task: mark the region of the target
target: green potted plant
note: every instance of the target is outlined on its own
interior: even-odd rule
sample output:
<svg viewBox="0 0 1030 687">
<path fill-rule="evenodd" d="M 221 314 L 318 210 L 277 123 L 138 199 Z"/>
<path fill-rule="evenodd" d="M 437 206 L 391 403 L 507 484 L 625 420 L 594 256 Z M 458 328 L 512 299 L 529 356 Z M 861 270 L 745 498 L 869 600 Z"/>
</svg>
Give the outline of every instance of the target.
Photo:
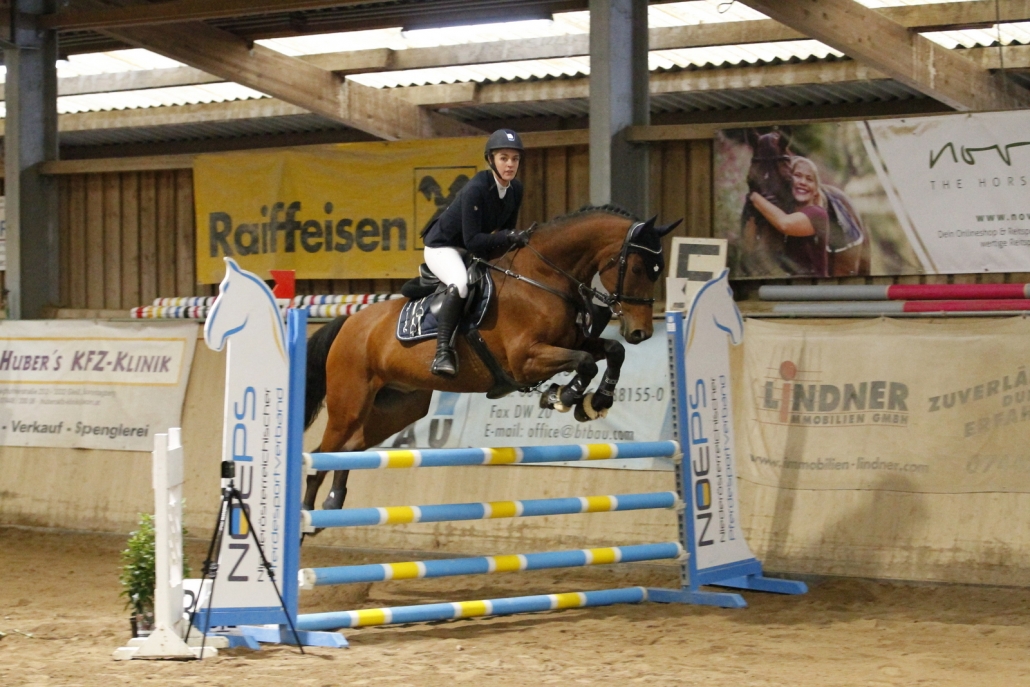
<svg viewBox="0 0 1030 687">
<path fill-rule="evenodd" d="M 156 584 L 155 561 L 155 536 L 153 514 L 140 514 L 138 528 L 130 533 L 126 548 L 121 553 L 122 566 L 118 577 L 123 589 L 119 595 L 126 598 L 126 608 L 131 610 L 130 621 L 134 637 L 148 634 L 153 628 L 154 592 Z M 184 553 L 183 560 L 183 577 L 189 576 L 190 572 Z M 187 534 L 184 527 L 183 538 Z"/>
</svg>

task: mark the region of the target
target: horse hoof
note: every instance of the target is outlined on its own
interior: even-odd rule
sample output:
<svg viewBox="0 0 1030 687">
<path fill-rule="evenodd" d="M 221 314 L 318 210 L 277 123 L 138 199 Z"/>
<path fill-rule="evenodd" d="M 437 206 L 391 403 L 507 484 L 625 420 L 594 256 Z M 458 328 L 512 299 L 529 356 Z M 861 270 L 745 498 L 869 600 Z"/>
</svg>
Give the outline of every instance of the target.
<svg viewBox="0 0 1030 687">
<path fill-rule="evenodd" d="M 550 388 L 541 395 L 539 404 L 542 409 L 552 409 L 562 413 L 568 412 L 571 408 L 562 403 L 560 399 L 560 388 L 558 384 L 552 384 Z"/>
<path fill-rule="evenodd" d="M 581 422 L 590 421 L 605 417 L 608 412 L 608 408 L 595 409 L 593 405 L 594 393 L 588 393 L 576 406 L 574 415 L 577 420 Z"/>
<path fill-rule="evenodd" d="M 342 491 L 338 493 L 335 489 L 330 491 L 322 505 L 323 510 L 337 510 L 341 509 L 344 501 L 345 495 Z"/>
</svg>

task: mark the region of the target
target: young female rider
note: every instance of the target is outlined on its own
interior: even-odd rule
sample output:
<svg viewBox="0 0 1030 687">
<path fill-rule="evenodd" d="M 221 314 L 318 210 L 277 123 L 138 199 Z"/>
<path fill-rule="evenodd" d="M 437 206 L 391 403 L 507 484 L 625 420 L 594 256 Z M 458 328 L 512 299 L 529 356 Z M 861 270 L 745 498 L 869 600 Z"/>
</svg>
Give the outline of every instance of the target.
<svg viewBox="0 0 1030 687">
<path fill-rule="evenodd" d="M 526 232 L 514 232 L 523 192 L 522 184 L 516 177 L 524 148 L 517 132 L 502 128 L 490 135 L 485 150 L 485 157 L 490 169 L 479 172 L 465 185 L 448 208 L 426 228 L 424 257 L 426 265 L 440 280 L 448 285 L 442 305 L 437 316 L 438 324 L 437 349 L 431 368 L 433 374 L 452 378 L 457 374 L 458 366 L 453 345 L 453 334 L 463 310 L 468 291 L 467 273 L 463 258 L 465 252 L 484 259 L 495 258 L 513 246 L 525 246 L 529 239 Z"/>
<path fill-rule="evenodd" d="M 783 236 L 783 253 L 779 262 L 793 275 L 828 276 L 827 242 L 829 227 L 829 216 L 824 208 L 818 170 L 812 161 L 803 157 L 794 157 L 791 163 L 793 194 L 796 205 L 795 211 L 789 214 L 757 192 L 750 193 L 750 200 L 761 213 Z"/>
</svg>

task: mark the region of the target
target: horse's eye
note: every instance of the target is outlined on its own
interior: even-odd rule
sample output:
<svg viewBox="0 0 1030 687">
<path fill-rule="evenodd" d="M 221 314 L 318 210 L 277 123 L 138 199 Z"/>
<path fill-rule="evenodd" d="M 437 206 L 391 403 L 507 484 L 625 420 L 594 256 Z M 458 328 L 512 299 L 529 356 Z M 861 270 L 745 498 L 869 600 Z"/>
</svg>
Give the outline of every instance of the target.
<svg viewBox="0 0 1030 687">
<path fill-rule="evenodd" d="M 631 270 L 634 275 L 643 275 L 644 273 L 644 269 L 639 265 L 634 265 Z"/>
</svg>

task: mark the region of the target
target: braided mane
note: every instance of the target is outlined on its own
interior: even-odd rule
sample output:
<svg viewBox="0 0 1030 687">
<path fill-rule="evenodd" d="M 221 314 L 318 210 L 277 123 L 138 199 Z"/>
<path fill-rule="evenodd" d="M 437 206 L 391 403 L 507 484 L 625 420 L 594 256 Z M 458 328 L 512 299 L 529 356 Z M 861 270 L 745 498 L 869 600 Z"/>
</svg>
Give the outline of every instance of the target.
<svg viewBox="0 0 1030 687">
<path fill-rule="evenodd" d="M 613 204 L 607 204 L 598 206 L 587 204 L 576 210 L 554 218 L 543 224 L 540 228 L 561 226 L 569 222 L 586 216 L 592 214 L 605 214 L 625 218 L 635 222 L 641 221 L 637 217 L 623 207 Z"/>
</svg>

